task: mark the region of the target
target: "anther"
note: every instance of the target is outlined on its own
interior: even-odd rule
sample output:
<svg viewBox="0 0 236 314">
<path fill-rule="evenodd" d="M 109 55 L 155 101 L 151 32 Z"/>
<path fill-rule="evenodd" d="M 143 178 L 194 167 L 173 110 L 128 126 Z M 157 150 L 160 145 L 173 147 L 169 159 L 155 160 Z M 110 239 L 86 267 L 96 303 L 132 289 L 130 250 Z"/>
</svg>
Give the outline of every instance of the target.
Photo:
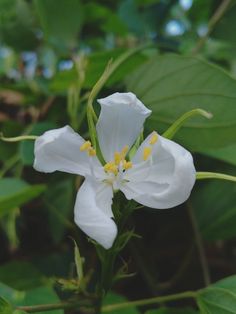
<svg viewBox="0 0 236 314">
<path fill-rule="evenodd" d="M 122 159 L 121 153 L 117 152 L 115 152 L 114 155 L 114 161 L 116 165 L 119 165 Z"/>
<path fill-rule="evenodd" d="M 124 170 L 128 170 L 128 169 L 132 168 L 133 164 L 131 161 L 128 161 L 124 160 L 123 163 L 123 168 Z"/>
<path fill-rule="evenodd" d="M 88 155 L 91 156 L 96 156 L 96 152 L 95 149 L 90 147 L 88 150 Z"/>
<path fill-rule="evenodd" d="M 122 150 L 121 153 L 122 159 L 124 159 L 129 149 L 129 146 L 127 145 L 125 145 Z"/>
<path fill-rule="evenodd" d="M 91 142 L 89 141 L 85 141 L 80 147 L 80 151 L 88 151 L 91 147 Z"/>
<path fill-rule="evenodd" d="M 154 133 L 153 134 L 150 139 L 149 142 L 149 144 L 153 145 L 157 142 L 158 138 L 158 134 L 156 132 Z"/>
<path fill-rule="evenodd" d="M 143 151 L 143 160 L 146 161 L 149 157 L 152 151 L 152 147 L 145 147 Z"/>
<path fill-rule="evenodd" d="M 104 170 L 107 172 L 113 173 L 113 174 L 117 175 L 118 171 L 118 166 L 113 162 L 109 162 L 104 165 Z"/>
</svg>

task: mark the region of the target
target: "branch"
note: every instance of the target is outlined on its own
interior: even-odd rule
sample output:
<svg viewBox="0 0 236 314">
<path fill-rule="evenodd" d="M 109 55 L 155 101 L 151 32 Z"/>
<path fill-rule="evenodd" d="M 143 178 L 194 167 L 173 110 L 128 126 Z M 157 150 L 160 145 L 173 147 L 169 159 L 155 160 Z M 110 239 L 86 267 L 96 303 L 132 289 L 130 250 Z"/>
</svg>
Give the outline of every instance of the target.
<svg viewBox="0 0 236 314">
<path fill-rule="evenodd" d="M 201 50 L 208 38 L 211 33 L 216 25 L 225 13 L 227 10 L 231 2 L 231 0 L 224 0 L 217 9 L 210 20 L 208 24 L 208 29 L 205 35 L 200 38 L 196 45 L 192 50 L 192 54 L 196 54 Z"/>
<path fill-rule="evenodd" d="M 199 230 L 197 222 L 195 217 L 193 208 L 190 202 L 187 202 L 187 208 L 190 220 L 192 225 L 195 241 L 197 248 L 202 270 L 205 286 L 208 286 L 210 283 L 210 274 L 207 259 L 205 253 L 201 235 Z"/>
</svg>

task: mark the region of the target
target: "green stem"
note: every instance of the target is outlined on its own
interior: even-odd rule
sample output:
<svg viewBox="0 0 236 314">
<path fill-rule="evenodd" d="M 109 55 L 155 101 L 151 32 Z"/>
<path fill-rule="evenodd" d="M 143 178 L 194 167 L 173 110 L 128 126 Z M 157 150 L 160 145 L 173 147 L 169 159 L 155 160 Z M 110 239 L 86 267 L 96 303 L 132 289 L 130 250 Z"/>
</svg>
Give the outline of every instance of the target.
<svg viewBox="0 0 236 314">
<path fill-rule="evenodd" d="M 163 134 L 164 137 L 170 139 L 174 138 L 173 137 L 176 133 L 188 119 L 192 118 L 193 116 L 200 115 L 206 118 L 210 119 L 212 116 L 212 114 L 202 109 L 196 108 L 184 114 L 171 125 Z"/>
<path fill-rule="evenodd" d="M 155 304 L 160 304 L 160 303 L 173 301 L 191 298 L 195 299 L 197 295 L 197 291 L 188 291 L 180 293 L 164 296 L 160 296 L 152 298 L 144 299 L 139 300 L 108 305 L 102 307 L 102 312 L 111 312 L 115 310 L 118 310 L 131 307 L 148 305 Z M 47 311 L 51 311 L 59 309 L 70 309 L 74 308 L 91 306 L 92 305 L 91 301 L 85 300 L 84 301 L 80 300 L 80 301 L 69 302 L 65 302 L 54 304 L 49 304 L 30 306 L 20 306 L 15 309 L 20 310 L 30 313 L 33 313 Z"/>
<path fill-rule="evenodd" d="M 147 299 L 143 299 L 135 301 L 126 302 L 117 304 L 103 306 L 102 308 L 102 312 L 111 312 L 113 311 L 131 307 L 149 305 L 153 304 L 157 304 L 166 302 L 179 300 L 184 299 L 191 298 L 195 299 L 197 295 L 197 292 L 191 291 L 188 291 L 180 293 L 164 296 L 160 296 L 152 298 Z"/>
<path fill-rule="evenodd" d="M 233 176 L 221 173 L 207 172 L 197 172 L 196 174 L 196 178 L 197 180 L 210 179 L 215 179 L 226 180 L 236 182 L 236 176 Z"/>
<path fill-rule="evenodd" d="M 38 136 L 30 135 L 24 135 L 16 137 L 6 137 L 2 135 L 4 134 L 0 133 L 0 139 L 6 142 L 16 142 L 26 140 L 36 140 Z"/>
<path fill-rule="evenodd" d="M 189 217 L 191 222 L 195 240 L 196 245 L 202 270 L 203 277 L 205 285 L 206 286 L 210 285 L 211 280 L 210 279 L 210 271 L 208 265 L 207 258 L 205 253 L 204 246 L 199 228 L 195 215 L 194 210 L 191 203 L 189 202 L 187 202 L 187 209 Z"/>
<path fill-rule="evenodd" d="M 0 178 L 4 176 L 6 172 L 12 168 L 20 159 L 20 156 L 17 154 L 13 156 L 5 162 L 3 167 L 0 172 Z"/>
<path fill-rule="evenodd" d="M 202 48 L 207 40 L 209 36 L 212 32 L 214 28 L 219 21 L 225 13 L 229 7 L 231 0 L 223 0 L 220 5 L 215 12 L 210 20 L 208 24 L 208 29 L 205 35 L 199 39 L 199 40 L 196 45 L 192 50 L 192 54 L 197 54 Z"/>
<path fill-rule="evenodd" d="M 86 300 L 79 300 L 81 301 L 67 302 L 63 302 L 55 304 L 48 304 L 29 306 L 20 306 L 15 308 L 18 310 L 24 311 L 28 313 L 33 313 L 42 312 L 51 311 L 59 309 L 68 309 L 82 307 L 87 306 L 91 306 L 91 302 L 89 302 Z"/>
</svg>

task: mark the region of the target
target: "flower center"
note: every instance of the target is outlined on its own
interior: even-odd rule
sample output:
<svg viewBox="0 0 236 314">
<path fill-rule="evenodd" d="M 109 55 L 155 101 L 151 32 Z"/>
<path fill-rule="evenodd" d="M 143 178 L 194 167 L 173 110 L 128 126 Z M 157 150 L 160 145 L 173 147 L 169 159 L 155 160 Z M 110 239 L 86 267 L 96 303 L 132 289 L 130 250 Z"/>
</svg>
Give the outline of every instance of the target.
<svg viewBox="0 0 236 314">
<path fill-rule="evenodd" d="M 104 171 L 107 173 L 111 173 L 117 176 L 119 172 L 121 173 L 125 170 L 132 168 L 133 165 L 131 161 L 127 161 L 125 158 L 127 153 L 129 149 L 128 145 L 125 145 L 121 151 L 122 152 L 115 152 L 114 155 L 114 159 L 104 165 Z"/>
</svg>

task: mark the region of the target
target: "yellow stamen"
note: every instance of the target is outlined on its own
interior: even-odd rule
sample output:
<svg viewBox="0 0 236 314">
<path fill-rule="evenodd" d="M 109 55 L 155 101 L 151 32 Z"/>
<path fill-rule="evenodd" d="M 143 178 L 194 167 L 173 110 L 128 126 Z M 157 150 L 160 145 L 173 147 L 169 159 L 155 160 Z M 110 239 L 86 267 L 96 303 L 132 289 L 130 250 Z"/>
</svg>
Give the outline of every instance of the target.
<svg viewBox="0 0 236 314">
<path fill-rule="evenodd" d="M 146 161 L 149 157 L 152 151 L 152 147 L 145 147 L 143 151 L 143 160 Z"/>
<path fill-rule="evenodd" d="M 127 145 L 125 145 L 122 150 L 121 153 L 122 159 L 124 159 L 129 149 L 129 146 Z"/>
<path fill-rule="evenodd" d="M 131 161 L 128 161 L 124 160 L 123 163 L 123 169 L 126 170 L 132 168 L 133 165 Z"/>
<path fill-rule="evenodd" d="M 85 141 L 80 147 L 80 151 L 89 151 L 89 150 L 91 147 L 91 142 L 89 141 Z"/>
<path fill-rule="evenodd" d="M 107 173 L 108 172 L 112 173 L 116 175 L 118 172 L 118 166 L 113 162 L 109 162 L 104 165 L 104 169 Z"/>
<path fill-rule="evenodd" d="M 115 152 L 114 155 L 114 161 L 116 165 L 119 165 L 122 159 L 122 157 L 121 153 L 117 152 Z"/>
<path fill-rule="evenodd" d="M 154 132 L 150 139 L 149 144 L 153 145 L 157 142 L 158 138 L 158 135 L 155 131 L 155 134 Z"/>
<path fill-rule="evenodd" d="M 96 156 L 96 152 L 95 149 L 94 149 L 90 147 L 88 150 L 88 155 L 91 156 Z"/>
</svg>

